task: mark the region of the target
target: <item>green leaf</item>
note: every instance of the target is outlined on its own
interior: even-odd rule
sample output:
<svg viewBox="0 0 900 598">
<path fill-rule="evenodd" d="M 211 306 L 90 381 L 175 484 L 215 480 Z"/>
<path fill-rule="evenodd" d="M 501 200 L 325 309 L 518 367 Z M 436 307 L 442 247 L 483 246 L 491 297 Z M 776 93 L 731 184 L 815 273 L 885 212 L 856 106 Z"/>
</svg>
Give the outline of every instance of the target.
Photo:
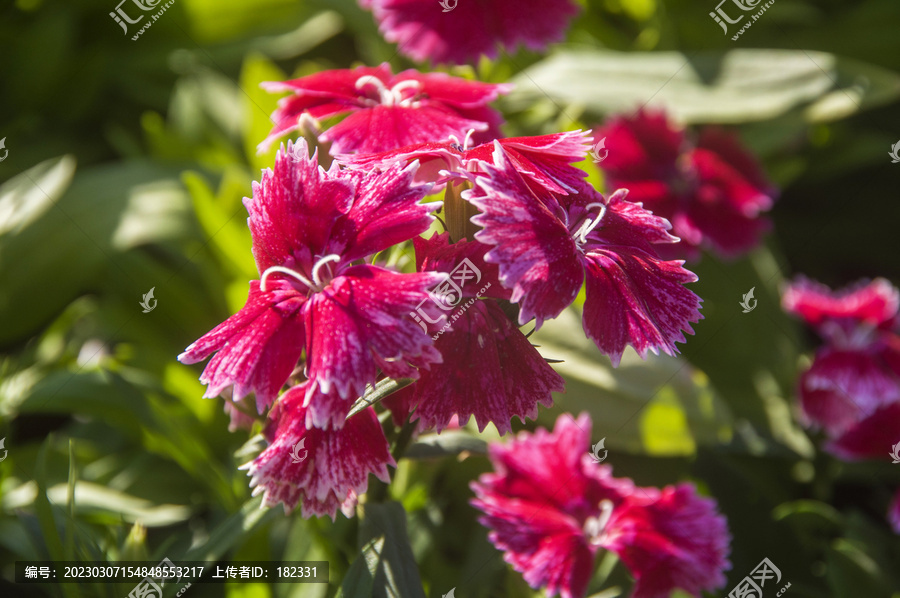
<svg viewBox="0 0 900 598">
<path fill-rule="evenodd" d="M 868 598 L 889 598 L 891 594 L 885 581 L 884 576 L 875 561 L 858 546 L 844 539 L 837 539 L 826 552 L 827 576 L 834 598 L 857 598 L 861 596 Z"/>
<path fill-rule="evenodd" d="M 361 513 L 360 536 L 361 552 L 345 577 L 337 596 L 341 598 L 424 598 L 425 596 L 406 530 L 406 514 L 400 503 L 391 502 L 382 504 L 366 504 L 360 507 Z"/>
<path fill-rule="evenodd" d="M 900 96 L 900 75 L 882 68 L 823 52 L 764 49 L 738 49 L 722 53 L 698 53 L 689 57 L 679 52 L 632 52 L 563 50 L 526 69 L 513 79 L 517 87 L 506 100 L 511 108 L 522 111 L 538 101 L 549 99 L 563 105 L 561 110 L 578 112 L 581 107 L 596 114 L 631 111 L 649 101 L 650 105 L 665 107 L 676 119 L 689 123 L 703 122 L 736 123 L 772 119 L 793 111 L 800 111 L 804 120 L 811 122 L 828 121 L 846 117 L 858 111 L 889 103 Z"/>
<path fill-rule="evenodd" d="M 416 442 L 412 443 L 403 455 L 404 458 L 417 459 L 439 458 L 450 455 L 457 455 L 463 452 L 486 454 L 487 450 L 487 443 L 482 439 L 474 436 L 464 431 L 449 430 L 438 434 L 429 434 L 419 437 Z"/>
<path fill-rule="evenodd" d="M 630 349 L 625 353 L 618 368 L 613 368 L 610 362 L 583 333 L 580 315 L 576 308 L 568 308 L 559 318 L 548 322 L 530 338 L 545 358 L 563 360 L 553 366 L 566 379 L 566 392 L 557 398 L 553 408 L 541 411 L 538 422 L 552 427 L 554 419 L 564 412 L 575 414 L 586 410 L 594 421 L 593 434 L 595 441 L 608 436 L 606 449 L 666 456 L 692 454 L 697 445 L 713 445 L 728 441 L 731 437 L 730 412 L 713 391 L 703 373 L 695 369 L 684 358 L 648 355 L 645 362 Z"/>
<path fill-rule="evenodd" d="M 262 496 L 257 496 L 248 501 L 235 513 L 226 519 L 212 532 L 204 543 L 189 550 L 181 560 L 192 560 L 215 561 L 220 559 L 230 550 L 241 543 L 243 539 L 255 532 L 259 527 L 275 518 L 279 511 L 262 506 Z"/>
</svg>

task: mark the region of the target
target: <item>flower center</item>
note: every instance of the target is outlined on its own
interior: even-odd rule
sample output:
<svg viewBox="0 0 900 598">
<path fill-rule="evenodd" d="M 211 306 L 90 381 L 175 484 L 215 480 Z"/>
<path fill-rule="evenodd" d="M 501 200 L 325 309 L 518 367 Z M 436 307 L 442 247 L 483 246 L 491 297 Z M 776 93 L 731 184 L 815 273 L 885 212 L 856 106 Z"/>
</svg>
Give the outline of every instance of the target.
<svg viewBox="0 0 900 598">
<path fill-rule="evenodd" d="M 333 277 L 333 273 L 328 265 L 330 262 L 339 261 L 341 256 L 335 254 L 329 254 L 319 259 L 314 265 L 311 272 L 312 281 L 295 270 L 282 266 L 273 266 L 267 269 L 262 275 L 260 281 L 260 291 L 266 292 L 266 284 L 268 277 L 275 273 L 280 273 L 293 278 L 300 282 L 313 292 L 321 292 L 324 287 Z M 323 266 L 327 266 L 328 274 L 326 279 L 320 278 L 320 271 Z"/>
<path fill-rule="evenodd" d="M 599 224 L 605 215 L 607 208 L 605 204 L 598 202 L 594 202 L 585 206 L 585 218 L 578 228 L 573 232 L 573 236 L 580 248 L 586 241 L 587 235 L 591 233 Z M 592 209 L 599 208 L 596 217 L 593 217 Z"/>
<path fill-rule="evenodd" d="M 420 82 L 412 79 L 399 82 L 389 89 L 381 79 L 371 75 L 366 75 L 359 78 L 355 83 L 356 89 L 361 90 L 367 86 L 373 86 L 380 97 L 377 101 L 370 98 L 363 98 L 362 101 L 369 106 L 383 105 L 388 106 L 418 107 L 420 94 L 414 92 L 407 97 L 404 97 L 404 92 L 409 89 L 418 90 L 421 86 Z"/>
<path fill-rule="evenodd" d="M 456 150 L 460 152 L 464 152 L 468 150 L 471 139 L 476 129 L 473 128 L 468 130 L 463 143 L 461 144 L 456 136 L 452 134 L 448 137 L 451 142 L 452 140 L 451 147 Z"/>
<path fill-rule="evenodd" d="M 613 510 L 613 502 L 607 499 L 605 499 L 599 502 L 600 513 L 596 516 L 589 517 L 584 521 L 583 530 L 590 544 L 595 545 L 599 545 L 604 541 L 603 533 L 611 517 Z"/>
</svg>

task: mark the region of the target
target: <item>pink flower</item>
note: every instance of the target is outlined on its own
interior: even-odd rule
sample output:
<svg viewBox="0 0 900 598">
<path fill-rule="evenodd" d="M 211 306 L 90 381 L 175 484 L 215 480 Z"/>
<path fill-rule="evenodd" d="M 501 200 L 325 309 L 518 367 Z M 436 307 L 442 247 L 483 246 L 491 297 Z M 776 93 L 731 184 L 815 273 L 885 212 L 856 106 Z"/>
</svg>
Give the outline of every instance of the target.
<svg viewBox="0 0 900 598">
<path fill-rule="evenodd" d="M 575 192 L 582 187 L 586 173 L 571 164 L 583 160 L 588 151 L 587 132 L 572 131 L 546 135 L 497 139 L 513 166 L 530 184 L 539 186 L 553 193 L 567 194 Z M 396 149 L 368 154 L 339 154 L 335 158 L 344 165 L 356 169 L 384 169 L 397 164 L 407 165 L 416 159 L 421 165 L 417 175 L 423 180 L 434 181 L 436 192 L 451 178 L 470 179 L 473 173 L 484 174 L 479 165 L 484 162 L 492 163 L 495 143 L 489 142 L 470 148 L 468 135 L 460 146 L 459 139 L 415 144 Z"/>
<path fill-rule="evenodd" d="M 240 468 L 248 470 L 254 495 L 264 492 L 264 505 L 272 506 L 282 502 L 286 515 L 301 503 L 303 518 L 328 514 L 333 520 L 339 508 L 348 518 L 353 515 L 358 496 L 366 491 L 370 472 L 387 484 L 390 480 L 387 465 L 396 467 L 380 424 L 374 411 L 371 407 L 349 418 L 341 429 L 324 430 L 305 427 L 306 408 L 302 405 L 306 391 L 296 386 L 282 396 L 270 413 L 266 436 L 271 443 L 256 459 Z"/>
<path fill-rule="evenodd" d="M 377 67 L 363 67 L 326 71 L 289 81 L 262 83 L 263 87 L 270 92 L 292 92 L 281 100 L 271 119 L 277 124 L 259 147 L 260 151 L 266 151 L 276 139 L 292 131 L 300 129 L 304 119 L 320 120 L 347 115 L 344 119 L 319 135 L 319 142 L 332 143 L 332 153 L 366 152 L 384 151 L 415 143 L 442 140 L 453 134 L 461 138 L 470 130 L 474 130 L 480 139 L 486 141 L 499 135 L 500 114 L 487 104 L 510 89 L 509 85 L 487 84 L 449 76 L 441 73 L 421 73 L 409 70 L 393 75 L 388 64 Z"/>
<path fill-rule="evenodd" d="M 741 147 L 735 137 L 718 128 L 706 127 L 701 132 L 695 145 L 660 112 L 641 110 L 632 118 L 617 116 L 595 132 L 595 140 L 604 139 L 609 153 L 600 165 L 607 177 L 611 188 L 623 187 L 629 190 L 632 201 L 640 202 L 655 214 L 669 220 L 673 226 L 673 233 L 681 239 L 681 244 L 668 248 L 665 254 L 696 257 L 700 246 L 709 247 L 727 257 L 739 255 L 755 247 L 770 224 L 759 215 L 770 209 L 778 192 L 768 181 L 754 157 Z"/>
<path fill-rule="evenodd" d="M 486 514 L 479 519 L 490 530 L 488 538 L 533 588 L 545 587 L 549 596 L 559 594 L 564 598 L 577 598 L 585 595 L 599 549 L 607 549 L 617 553 L 636 579 L 633 598 L 667 598 L 676 587 L 699 597 L 701 590 L 712 590 L 724 586 L 730 537 L 724 517 L 717 513 L 714 500 L 697 496 L 693 487 L 687 484 L 661 489 L 635 487 L 631 480 L 612 478 L 610 466 L 592 464 L 589 454 L 591 422 L 586 413 L 573 420 L 567 416 L 559 417 L 552 433 L 540 428 L 531 434 L 521 431 L 511 443 L 490 445 L 489 456 L 496 472 L 482 475 L 472 486 L 477 498 L 471 503 Z"/>
<path fill-rule="evenodd" d="M 253 186 L 253 198 L 245 200 L 260 280 L 251 282 L 249 300 L 242 310 L 189 346 L 179 358 L 183 363 L 195 363 L 216 352 L 200 379 L 208 385 L 206 397 L 213 397 L 233 384 L 235 402 L 255 391 L 259 411 L 274 400 L 301 357 L 305 353 L 308 403 L 320 393 L 340 400 L 345 415 L 351 401 L 377 379 L 378 370 L 391 377 L 417 377 L 417 369 L 441 360 L 431 341 L 408 315 L 441 277 L 433 274 L 399 274 L 382 268 L 352 263 L 426 231 L 439 204 L 418 204 L 429 187 L 412 185 L 416 165 L 373 174 L 340 172 L 336 167 L 326 172 L 317 166 L 315 156 L 296 162 L 290 158 L 292 144 L 278 152 L 274 170 L 265 170 L 260 183 Z M 315 421 L 341 421 L 317 402 Z M 306 153 L 305 141 L 297 145 Z"/>
<path fill-rule="evenodd" d="M 537 326 L 559 315 L 574 300 L 584 282 L 587 290 L 582 324 L 588 336 L 617 366 L 626 346 L 630 344 L 643 358 L 648 350 L 677 354 L 676 342 L 684 342 L 684 332 L 693 333 L 690 323 L 700 321 L 699 298 L 682 285 L 698 280 L 695 275 L 682 267 L 682 261 L 663 261 L 656 255 L 654 244 L 678 241 L 667 232 L 670 224 L 634 203 L 625 201 L 626 191 L 620 190 L 607 199 L 583 182 L 579 194 L 557 195 L 530 184 L 516 171 L 501 144 L 497 141 L 491 164 L 481 163 L 486 176 L 475 177 L 475 187 L 462 195 L 482 212 L 471 221 L 482 228 L 474 238 L 492 247 L 485 259 L 500 266 L 500 282 L 512 291 L 511 301 L 520 304 L 519 324 L 535 319 Z"/>
<path fill-rule="evenodd" d="M 893 332 L 900 304 L 900 293 L 885 280 L 865 281 L 835 292 L 821 284 L 800 277 L 784 290 L 783 304 L 786 311 L 799 315 L 825 339 L 826 345 L 817 351 L 813 365 L 799 377 L 799 395 L 804 417 L 809 426 L 823 428 L 831 441 L 825 447 L 844 460 L 885 457 L 884 448 L 900 436 L 900 337 Z"/>
<path fill-rule="evenodd" d="M 571 18 L 578 12 L 578 5 L 570 0 L 494 0 L 490 2 L 459 0 L 448 0 L 449 10 L 443 10 L 438 0 L 361 0 L 360 4 L 365 8 L 372 8 L 381 32 L 388 42 L 397 43 L 400 52 L 420 62 L 427 61 L 462 64 L 477 63 L 480 54 L 496 59 L 498 46 L 511 52 L 520 43 L 535 51 L 543 51 L 548 43 L 562 40 Z"/>
<path fill-rule="evenodd" d="M 564 381 L 542 357 L 492 297 L 506 298 L 510 294 L 497 283 L 496 266 L 483 262 L 486 247 L 476 242 L 449 243 L 447 234 L 433 236 L 429 241 L 419 238 L 415 240 L 418 270 L 450 273 L 469 259 L 471 278 L 457 289 L 452 274 L 450 280 L 457 303 L 446 313 L 447 321 L 439 320 L 429 332 L 436 338 L 435 346 L 442 354 L 442 363 L 422 372 L 420 379 L 407 389 L 401 405 L 396 399 L 389 403 L 396 415 L 414 409 L 413 420 L 418 420 L 418 431 L 434 428 L 441 432 L 457 414 L 463 423 L 474 415 L 480 431 L 492 422 L 502 435 L 510 431 L 513 417 L 536 418 L 539 404 L 552 406 L 552 392 L 564 390 Z"/>
</svg>

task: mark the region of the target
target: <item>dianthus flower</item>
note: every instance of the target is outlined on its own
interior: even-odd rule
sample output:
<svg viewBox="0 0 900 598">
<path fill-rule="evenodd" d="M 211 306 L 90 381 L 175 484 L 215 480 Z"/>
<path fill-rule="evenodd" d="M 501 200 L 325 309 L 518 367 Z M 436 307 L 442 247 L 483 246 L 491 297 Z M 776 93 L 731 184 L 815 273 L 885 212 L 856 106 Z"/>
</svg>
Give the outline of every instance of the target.
<svg viewBox="0 0 900 598">
<path fill-rule="evenodd" d="M 323 430 L 306 426 L 305 394 L 298 386 L 281 396 L 269 414 L 265 435 L 270 444 L 257 458 L 241 467 L 248 470 L 254 495 L 264 492 L 264 506 L 273 506 L 282 502 L 286 514 L 290 513 L 298 503 L 302 506 L 302 517 L 329 515 L 333 520 L 339 508 L 348 518 L 353 515 L 358 496 L 366 491 L 370 472 L 386 483 L 390 481 L 387 465 L 396 467 L 381 426 L 373 409 L 369 407 L 349 418 L 340 429 Z"/>
<path fill-rule="evenodd" d="M 784 309 L 801 317 L 821 335 L 827 344 L 817 350 L 813 365 L 800 376 L 799 393 L 802 410 L 808 425 L 823 428 L 830 439 L 827 449 L 843 459 L 853 459 L 886 457 L 888 447 L 900 439 L 900 337 L 895 332 L 900 304 L 900 293 L 886 280 L 865 281 L 833 293 L 827 286 L 800 277 L 787 287 L 783 296 Z"/>
<path fill-rule="evenodd" d="M 477 242 L 463 241 L 450 245 L 447 234 L 436 234 L 429 240 L 417 238 L 415 244 L 418 271 L 445 273 L 448 277 L 442 293 L 433 303 L 446 313 L 446 320 L 433 317 L 420 309 L 414 316 L 428 329 L 427 323 L 434 324 L 429 331 L 443 359 L 442 363 L 422 372 L 419 381 L 386 400 L 398 420 L 415 408 L 413 420 L 418 420 L 418 431 L 434 428 L 439 432 L 448 426 L 455 414 L 464 423 L 473 414 L 480 431 L 493 422 L 502 435 L 510 431 L 513 417 L 536 418 L 539 404 L 552 406 L 552 392 L 564 390 L 564 381 L 541 356 L 503 310 L 499 301 L 509 297 L 509 291 L 501 287 L 497 279 L 497 266 L 484 262 L 485 246 Z"/>
<path fill-rule="evenodd" d="M 604 172 L 611 188 L 628 188 L 632 202 L 641 202 L 647 209 L 671 222 L 674 234 L 681 239 L 680 244 L 668 248 L 663 254 L 681 257 L 698 257 L 700 247 L 708 247 L 727 257 L 740 255 L 755 247 L 770 223 L 759 214 L 770 209 L 777 196 L 777 190 L 769 183 L 756 159 L 740 145 L 735 137 L 716 127 L 703 128 L 695 145 L 659 111 L 640 110 L 634 117 L 615 117 L 594 133 L 595 141 L 603 140 L 608 153 L 599 165 Z"/>
<path fill-rule="evenodd" d="M 422 233 L 434 221 L 430 213 L 441 204 L 418 204 L 429 187 L 412 184 L 416 165 L 373 173 L 322 170 L 302 140 L 298 143 L 302 160 L 291 144 L 278 152 L 274 170 L 264 170 L 260 184 L 253 184 L 253 197 L 245 200 L 260 280 L 251 282 L 247 304 L 237 313 L 189 346 L 178 360 L 193 364 L 215 353 L 200 378 L 208 387 L 205 396 L 215 397 L 232 385 L 234 402 L 254 391 L 260 412 L 274 400 L 303 355 L 305 364 L 307 402 L 330 398 L 338 404 L 317 418 L 338 425 L 343 421 L 331 411 L 349 412 L 351 399 L 361 395 L 381 372 L 390 377 L 417 378 L 419 368 L 441 360 L 431 340 L 407 314 L 428 296 L 425 290 L 441 280 L 440 275 L 424 273 L 402 274 L 371 265 L 353 265 L 356 261 Z"/>
<path fill-rule="evenodd" d="M 683 261 L 664 261 L 655 253 L 654 244 L 678 242 L 668 231 L 670 223 L 626 199 L 627 191 L 619 190 L 607 199 L 583 181 L 577 194 L 558 195 L 525 180 L 499 142 L 495 141 L 491 163 L 480 162 L 484 176 L 474 177 L 474 187 L 461 195 L 481 212 L 470 220 L 482 229 L 474 235 L 477 240 L 492 247 L 485 260 L 499 265 L 500 282 L 512 291 L 511 301 L 519 304 L 519 324 L 535 319 L 538 328 L 544 320 L 554 318 L 573 302 L 584 282 L 587 289 L 582 321 L 586 334 L 617 366 L 627 345 L 631 345 L 643 358 L 648 351 L 677 354 L 676 342 L 684 342 L 684 332 L 693 333 L 690 323 L 700 321 L 700 299 L 683 285 L 698 280 L 694 274 L 682 267 Z"/>
<path fill-rule="evenodd" d="M 587 173 L 571 165 L 584 159 L 589 148 L 587 141 L 588 132 L 571 131 L 545 135 L 497 139 L 514 168 L 531 184 L 537 185 L 553 193 L 565 194 L 578 191 Z M 451 179 L 458 181 L 471 178 L 472 174 L 484 173 L 479 164 L 492 161 L 495 147 L 492 141 L 469 148 L 470 135 L 466 135 L 461 145 L 455 137 L 444 142 L 436 141 L 416 144 L 376 153 L 338 154 L 335 158 L 344 165 L 356 169 L 386 168 L 396 164 L 407 164 L 417 160 L 421 165 L 417 177 L 435 183 L 434 191 L 438 191 Z"/>
<path fill-rule="evenodd" d="M 264 152 L 278 138 L 304 126 L 304 120 L 311 121 L 313 128 L 322 119 L 347 115 L 345 119 L 322 132 L 315 131 L 321 143 L 331 143 L 331 153 L 369 152 L 382 151 L 415 143 L 446 139 L 450 135 L 465 136 L 467 131 L 474 130 L 478 140 L 486 141 L 499 136 L 500 113 L 487 105 L 511 87 L 503 84 L 490 84 L 467 80 L 440 73 L 421 73 L 411 69 L 394 75 L 386 62 L 378 67 L 362 67 L 325 71 L 290 81 L 262 83 L 263 88 L 271 92 L 292 92 L 280 101 L 271 119 L 277 124 L 259 147 Z"/>
<path fill-rule="evenodd" d="M 488 538 L 533 588 L 545 587 L 549 597 L 559 594 L 564 598 L 578 598 L 585 595 L 599 550 L 611 550 L 617 554 L 635 577 L 634 598 L 667 598 L 676 587 L 699 597 L 702 590 L 713 590 L 724 585 L 730 537 L 724 517 L 717 512 L 714 500 L 698 496 L 693 486 L 686 483 L 659 489 L 637 487 L 628 479 L 613 479 L 611 466 L 593 464 L 588 454 L 592 422 L 586 413 L 573 420 L 567 414 L 558 418 L 553 433 L 540 428 L 533 433 L 520 432 L 509 444 L 491 444 L 488 453 L 495 471 L 484 475 L 470 485 L 477 496 L 471 503 L 485 513 L 479 521 L 490 530 Z"/>
<path fill-rule="evenodd" d="M 388 42 L 397 43 L 400 52 L 420 62 L 426 61 L 461 64 L 476 63 L 481 55 L 496 59 L 498 46 L 512 52 L 521 43 L 530 50 L 543 51 L 549 43 L 562 40 L 571 18 L 579 11 L 577 3 L 570 0 L 493 0 L 489 2 L 478 0 L 447 0 L 448 11 L 437 0 L 360 0 L 361 7 L 373 10 L 380 30 Z"/>
</svg>

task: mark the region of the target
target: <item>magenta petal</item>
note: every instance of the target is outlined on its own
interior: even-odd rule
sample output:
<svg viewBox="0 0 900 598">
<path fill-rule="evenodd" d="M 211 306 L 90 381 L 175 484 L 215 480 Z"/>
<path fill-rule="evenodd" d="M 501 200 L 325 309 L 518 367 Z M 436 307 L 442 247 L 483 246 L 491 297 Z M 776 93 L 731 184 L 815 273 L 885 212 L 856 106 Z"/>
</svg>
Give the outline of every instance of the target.
<svg viewBox="0 0 900 598">
<path fill-rule="evenodd" d="M 648 349 L 656 354 L 660 349 L 671 356 L 678 352 L 675 342 L 685 342 L 684 332 L 694 334 L 690 324 L 703 318 L 699 311 L 701 299 L 682 285 L 697 280 L 696 276 L 683 268 L 681 261 L 663 261 L 650 254 L 628 248 L 610 246 L 592 249 L 586 257 L 587 274 L 586 299 L 583 314 L 583 326 L 588 336 L 617 366 L 627 344 L 631 345 L 643 359 Z"/>
<path fill-rule="evenodd" d="M 563 391 L 564 382 L 513 324 L 493 300 L 473 300 L 473 304 L 463 303 L 453 312 L 451 329 L 442 331 L 435 345 L 443 357 L 443 362 L 422 373 L 414 387 L 416 408 L 413 419 L 419 419 L 419 430 L 436 427 L 438 432 L 445 428 L 456 413 L 462 422 L 474 415 L 480 431 L 493 422 L 501 434 L 509 433 L 513 417 L 535 419 L 539 405 L 552 406 L 552 391 Z"/>
<path fill-rule="evenodd" d="M 890 323 L 897 315 L 900 304 L 900 292 L 885 279 L 879 278 L 872 281 L 863 281 L 836 291 L 832 290 L 826 286 L 801 276 L 789 285 L 783 293 L 783 305 L 785 310 L 801 317 L 810 325 L 817 326 L 830 319 L 849 319 L 875 326 Z"/>
<path fill-rule="evenodd" d="M 312 266 L 314 257 L 323 254 L 335 222 L 349 210 L 354 198 L 354 185 L 350 180 L 333 178 L 318 166 L 317 158 L 309 156 L 306 141 L 301 139 L 295 144 L 290 143 L 277 153 L 274 170 L 264 170 L 260 183 L 253 183 L 253 198 L 245 198 L 244 203 L 249 213 L 248 223 L 253 239 L 253 252 L 260 274 L 270 267 L 292 265 L 307 273 Z"/>
<path fill-rule="evenodd" d="M 285 282 L 271 281 L 267 292 L 260 291 L 258 281 L 251 281 L 247 303 L 239 312 L 190 345 L 178 358 L 184 364 L 196 363 L 217 352 L 206 366 L 200 379 L 208 387 L 204 397 L 217 397 L 227 386 L 234 385 L 233 400 L 238 401 L 251 392 L 255 392 L 257 405 L 260 412 L 275 399 L 296 365 L 303 352 L 304 325 L 300 312 L 307 300 Z"/>
<path fill-rule="evenodd" d="M 439 202 L 424 204 L 418 203 L 429 191 L 431 185 L 414 185 L 417 164 L 404 167 L 397 165 L 378 173 L 349 172 L 342 175 L 354 182 L 356 187 L 356 197 L 347 215 L 336 226 L 329 244 L 329 253 L 340 253 L 344 261 L 349 262 L 375 253 L 412 238 L 426 231 L 435 219 L 431 214 L 443 205 Z"/>
<path fill-rule="evenodd" d="M 577 257 L 579 252 L 567 228 L 532 192 L 518 173 L 513 168 L 499 143 L 495 141 L 494 166 L 481 162 L 488 175 L 476 178 L 476 188 L 465 192 L 463 196 L 482 212 L 471 221 L 482 228 L 475 236 L 478 241 L 493 246 L 485 259 L 500 266 L 500 279 L 504 286 L 513 290 L 511 301 L 520 304 L 520 324 L 535 319 L 538 328 L 545 319 L 555 318 L 574 300 L 584 280 L 584 271 Z"/>
<path fill-rule="evenodd" d="M 653 488 L 641 489 L 614 510 L 604 535 L 603 546 L 616 552 L 631 571 L 636 580 L 632 598 L 668 598 L 674 589 L 679 588 L 699 598 L 702 591 L 711 591 L 722 587 L 726 581 L 724 571 L 731 568 L 728 560 L 730 536 L 725 518 L 717 512 L 715 502 L 711 499 L 697 496 L 695 489 L 690 484 L 680 484 L 660 491 Z"/>
<path fill-rule="evenodd" d="M 577 521 L 562 512 L 546 508 L 540 503 L 517 500 L 495 495 L 475 482 L 472 486 L 478 498 L 471 503 L 486 514 L 478 519 L 480 523 L 491 530 L 488 536 L 492 544 L 504 553 L 504 560 L 521 573 L 532 588 L 546 587 L 548 596 L 554 596 L 558 593 L 564 598 L 581 598 L 585 594 L 593 569 L 594 555 L 597 549 L 588 543 Z"/>
<path fill-rule="evenodd" d="M 877 410 L 839 437 L 826 445 L 826 449 L 842 459 L 847 460 L 872 459 L 887 459 L 892 446 L 900 440 L 900 402 L 894 402 Z"/>
<path fill-rule="evenodd" d="M 885 368 L 877 353 L 870 351 L 849 351 L 832 349 L 827 347 L 819 350 L 811 368 L 800 377 L 801 405 L 805 415 L 811 422 L 824 428 L 831 436 L 842 433 L 883 405 L 900 400 L 900 380 Z"/>
<path fill-rule="evenodd" d="M 468 130 L 482 131 L 488 128 L 487 123 L 466 118 L 456 112 L 438 105 L 422 105 L 415 107 L 377 105 L 371 108 L 353 113 L 338 124 L 327 130 L 320 138 L 333 143 L 332 152 L 336 154 L 355 152 L 371 153 L 393 148 L 398 148 L 419 142 L 444 140 L 453 134 L 462 140 Z"/>
<path fill-rule="evenodd" d="M 388 377 L 418 377 L 417 367 L 424 367 L 441 359 L 430 338 L 409 314 L 427 297 L 426 290 L 441 279 L 438 275 L 425 273 L 415 274 L 399 274 L 373 266 L 355 266 L 345 270 L 320 292 L 313 295 L 304 311 L 307 330 L 307 376 L 319 384 L 322 393 L 329 394 L 333 386 L 342 398 L 363 395 L 366 385 L 376 381 L 379 367 Z"/>
<path fill-rule="evenodd" d="M 364 0 L 372 8 L 386 41 L 399 44 L 399 51 L 420 62 L 428 61 L 461 64 L 477 62 L 479 55 L 496 58 L 498 45 L 512 52 L 519 43 L 535 51 L 544 50 L 548 43 L 562 39 L 569 21 L 578 11 L 578 5 L 568 0 L 497 0 L 489 3 L 460 1 L 450 12 L 442 12 L 438 3 L 431 4 L 420 0 Z"/>
<path fill-rule="evenodd" d="M 340 430 L 307 429 L 305 425 L 306 411 L 301 404 L 305 393 L 301 387 L 297 387 L 285 393 L 271 415 L 274 430 L 269 430 L 270 445 L 255 459 L 241 468 L 247 470 L 255 494 L 264 493 L 264 504 L 270 507 L 282 502 L 286 513 L 292 511 L 302 500 L 302 514 L 304 518 L 328 514 L 333 520 L 339 507 L 346 515 L 355 502 L 356 496 L 366 491 L 370 472 L 386 483 L 390 480 L 387 466 L 396 466 L 374 410 L 369 408 L 349 419 Z M 300 462 L 295 462 L 292 453 L 300 456 Z"/>
</svg>

